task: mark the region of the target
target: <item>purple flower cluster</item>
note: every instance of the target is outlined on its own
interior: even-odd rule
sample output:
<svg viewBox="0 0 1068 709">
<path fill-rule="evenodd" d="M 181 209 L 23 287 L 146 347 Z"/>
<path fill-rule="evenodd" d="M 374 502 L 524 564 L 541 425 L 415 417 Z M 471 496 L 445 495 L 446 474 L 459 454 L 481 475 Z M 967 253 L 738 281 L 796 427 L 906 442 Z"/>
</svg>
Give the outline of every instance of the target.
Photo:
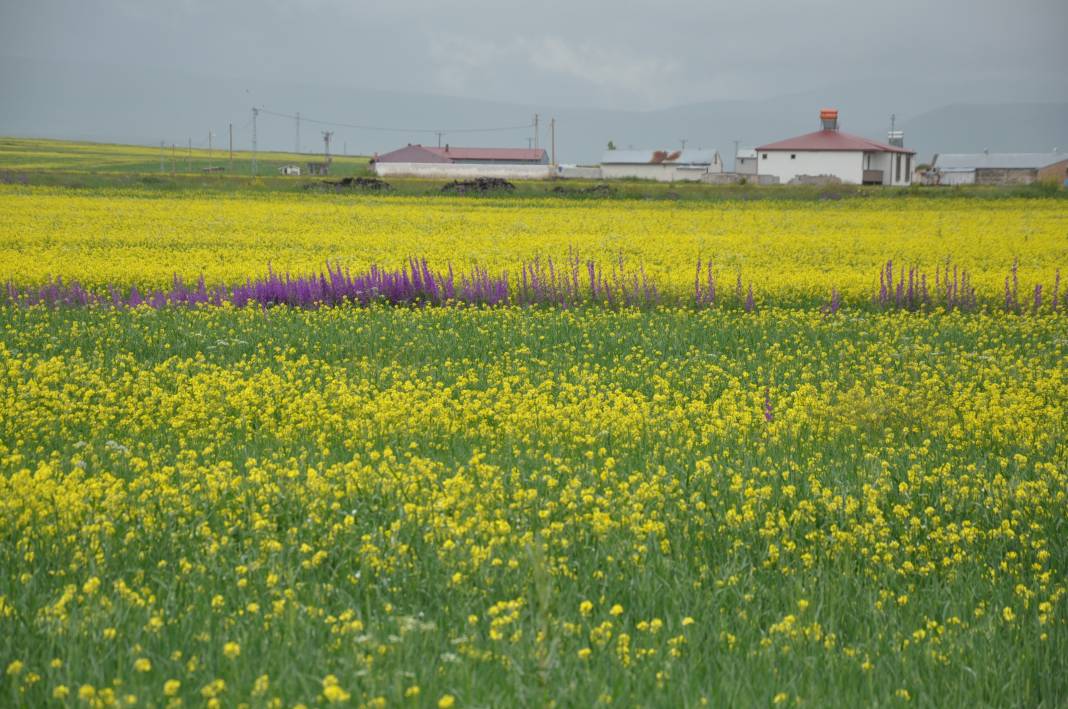
<svg viewBox="0 0 1068 709">
<path fill-rule="evenodd" d="M 9 302 L 70 306 L 109 305 L 116 307 L 134 307 L 144 304 L 157 308 L 174 305 L 232 304 L 236 307 L 284 305 L 309 308 L 349 303 L 366 306 L 373 303 L 442 305 L 450 303 L 499 305 L 504 303 L 574 305 L 591 302 L 611 306 L 652 306 L 660 302 L 660 292 L 641 267 L 636 271 L 628 271 L 621 257 L 610 271 L 591 260 L 584 264 L 574 255 L 560 269 L 552 260 L 524 262 L 514 282 L 506 272 L 495 274 L 475 265 L 466 273 L 456 274 L 451 265 L 444 273 L 431 270 L 425 259 L 410 259 L 406 266 L 392 271 L 375 265 L 356 274 L 338 264 L 328 264 L 319 274 L 294 276 L 269 269 L 266 276 L 231 287 L 217 286 L 209 288 L 202 277 L 192 285 L 175 276 L 170 288 L 142 292 L 135 285 L 126 293 L 110 285 L 104 293 L 95 292 L 76 282 L 65 282 L 60 278 L 41 286 L 20 288 L 9 281 L 5 290 Z"/>
<path fill-rule="evenodd" d="M 42 286 L 20 289 L 9 282 L 6 289 L 9 301 L 29 304 L 70 305 L 109 304 L 118 307 L 135 307 L 144 303 L 157 308 L 170 305 L 231 304 L 241 308 L 251 303 L 265 306 L 282 304 L 306 308 L 351 303 L 365 306 L 375 302 L 394 304 L 442 304 L 453 301 L 475 304 L 499 304 L 509 300 L 508 274 L 492 275 L 486 270 L 476 267 L 457 278 L 451 267 L 444 273 L 433 273 L 425 260 L 411 259 L 406 267 L 394 270 L 372 266 L 365 272 L 354 274 L 339 265 L 327 264 L 325 270 L 315 275 L 293 276 L 269 269 L 266 276 L 229 288 L 223 286 L 207 287 L 202 276 L 194 285 L 187 284 L 176 275 L 170 288 L 141 292 L 135 284 L 126 295 L 111 285 L 105 294 L 92 292 L 76 282 L 65 283 L 60 277 Z"/>
<path fill-rule="evenodd" d="M 921 310 L 941 305 L 948 311 L 954 310 L 973 311 L 978 308 L 977 294 L 968 271 L 957 267 L 947 262 L 944 267 L 936 267 L 933 282 L 933 289 L 929 289 L 929 280 L 926 273 L 922 273 L 918 267 L 900 268 L 896 278 L 892 259 L 879 272 L 879 289 L 874 302 L 882 309 Z"/>
<path fill-rule="evenodd" d="M 717 303 L 717 284 L 713 270 L 713 265 L 711 259 L 705 265 L 699 257 L 697 264 L 694 285 L 694 304 L 699 307 L 714 307 Z M 752 283 L 748 283 L 748 291 L 744 286 L 740 270 L 737 275 L 735 287 L 735 301 L 736 305 L 743 307 L 746 312 L 754 312 L 757 308 Z M 704 265 L 704 273 L 701 271 Z"/>
<path fill-rule="evenodd" d="M 628 271 L 621 254 L 609 273 L 593 260 L 587 260 L 584 265 L 576 254 L 572 253 L 564 263 L 557 265 L 551 257 L 543 262 L 539 257 L 522 265 L 514 297 L 515 302 L 521 304 L 557 304 L 565 306 L 585 302 L 599 303 L 607 305 L 646 306 L 654 305 L 660 302 L 660 292 L 641 266 L 635 271 Z"/>
<path fill-rule="evenodd" d="M 455 273 L 451 265 L 443 272 L 432 271 L 425 259 L 410 259 L 404 267 L 390 270 L 376 265 L 356 274 L 338 264 L 328 264 L 317 274 L 295 276 L 268 268 L 266 276 L 233 286 L 207 286 L 203 277 L 190 285 L 176 275 L 169 288 L 141 291 L 134 285 L 127 293 L 112 285 L 97 291 L 59 278 L 40 286 L 20 287 L 9 281 L 5 288 L 7 302 L 50 305 L 135 307 L 144 304 L 154 307 L 232 304 L 237 307 L 283 305 L 305 308 L 350 304 L 365 306 L 375 303 L 401 305 L 498 304 L 569 306 L 593 303 L 610 307 L 652 307 L 663 301 L 661 292 L 642 267 L 628 269 L 621 255 L 609 270 L 592 260 L 582 261 L 572 253 L 564 262 L 538 258 L 522 264 L 518 273 L 492 273 L 484 267 L 474 266 L 464 273 Z M 896 269 L 890 260 L 879 272 L 879 288 L 873 304 L 883 310 L 925 310 L 940 306 L 948 310 L 976 311 L 980 304 L 969 272 L 948 262 L 936 268 L 933 279 L 915 267 Z M 712 264 L 698 261 L 695 277 L 693 306 L 714 308 L 720 300 Z M 1040 283 L 1034 287 L 1030 311 L 1059 310 L 1061 302 L 1059 269 L 1050 293 Z M 754 313 L 758 306 L 752 283 L 746 285 L 738 272 L 732 306 Z M 1018 298 L 1018 267 L 1014 262 L 1011 275 L 1005 279 L 1004 310 L 1021 314 L 1024 309 Z M 829 301 L 818 307 L 825 315 L 833 315 L 843 306 L 840 291 L 833 287 Z"/>
<path fill-rule="evenodd" d="M 874 298 L 875 305 L 881 309 L 920 310 L 941 306 L 948 310 L 976 311 L 979 307 L 979 300 L 969 272 L 947 261 L 944 265 L 936 268 L 933 281 L 933 289 L 928 290 L 929 278 L 916 267 L 909 267 L 907 274 L 903 266 L 895 275 L 893 262 L 889 260 L 879 274 L 879 289 Z M 1020 314 L 1026 310 L 1026 303 L 1021 303 L 1019 296 L 1019 284 L 1018 261 L 1014 261 L 1009 275 L 1005 277 L 1003 311 Z M 1045 304 L 1043 284 L 1039 283 L 1033 287 L 1030 310 L 1037 315 Z M 1048 309 L 1055 312 L 1060 309 L 1060 271 L 1057 270 Z M 832 292 L 832 306 L 825 306 L 825 313 L 829 308 L 838 309 L 833 306 L 834 296 Z"/>
</svg>

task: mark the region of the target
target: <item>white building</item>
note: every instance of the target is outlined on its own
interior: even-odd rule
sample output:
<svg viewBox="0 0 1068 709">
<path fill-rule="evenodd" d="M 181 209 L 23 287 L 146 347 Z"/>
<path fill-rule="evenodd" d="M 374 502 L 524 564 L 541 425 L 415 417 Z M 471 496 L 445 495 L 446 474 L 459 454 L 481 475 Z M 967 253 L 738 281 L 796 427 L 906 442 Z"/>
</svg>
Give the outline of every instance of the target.
<svg viewBox="0 0 1068 709">
<path fill-rule="evenodd" d="M 758 155 L 756 150 L 752 148 L 743 148 L 736 151 L 734 172 L 740 175 L 758 175 Z"/>
<path fill-rule="evenodd" d="M 914 151 L 906 149 L 901 145 L 886 144 L 841 132 L 838 128 L 838 111 L 826 109 L 820 112 L 821 130 L 785 140 L 757 147 L 758 159 L 758 175 L 776 175 L 781 183 L 804 182 L 821 178 L 835 178 L 843 183 L 905 186 L 911 184 Z M 900 135 L 896 134 L 893 141 L 900 143 Z"/>
<path fill-rule="evenodd" d="M 278 168 L 279 174 L 286 176 L 301 176 L 301 168 L 297 165 L 286 165 Z"/>
<path fill-rule="evenodd" d="M 601 162 L 601 172 L 604 179 L 634 178 L 655 180 L 661 182 L 688 181 L 700 181 L 704 175 L 723 172 L 723 168 L 719 152 L 714 150 L 679 150 L 675 151 L 655 150 L 609 150 L 603 154 Z"/>
<path fill-rule="evenodd" d="M 510 179 L 547 179 L 553 176 L 555 169 L 549 162 L 549 157 L 545 149 L 509 148 L 460 147 L 453 146 L 435 147 L 409 144 L 405 147 L 380 155 L 376 154 L 372 161 L 376 174 L 380 177 L 405 176 L 451 179 L 471 179 L 480 177 Z"/>
</svg>

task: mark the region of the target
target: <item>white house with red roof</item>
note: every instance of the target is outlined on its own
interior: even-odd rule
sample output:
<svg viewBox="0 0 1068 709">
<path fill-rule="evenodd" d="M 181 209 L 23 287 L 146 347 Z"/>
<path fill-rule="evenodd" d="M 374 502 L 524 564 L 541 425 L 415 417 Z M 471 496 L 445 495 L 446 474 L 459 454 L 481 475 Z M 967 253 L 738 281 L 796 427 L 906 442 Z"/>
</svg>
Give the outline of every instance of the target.
<svg viewBox="0 0 1068 709">
<path fill-rule="evenodd" d="M 804 182 L 806 178 L 833 177 L 844 183 L 904 186 L 911 184 L 914 151 L 903 148 L 900 132 L 892 134 L 890 143 L 882 143 L 842 132 L 838 128 L 838 110 L 825 109 L 820 112 L 821 130 L 757 147 L 757 174 L 777 176 L 780 183 Z"/>
</svg>

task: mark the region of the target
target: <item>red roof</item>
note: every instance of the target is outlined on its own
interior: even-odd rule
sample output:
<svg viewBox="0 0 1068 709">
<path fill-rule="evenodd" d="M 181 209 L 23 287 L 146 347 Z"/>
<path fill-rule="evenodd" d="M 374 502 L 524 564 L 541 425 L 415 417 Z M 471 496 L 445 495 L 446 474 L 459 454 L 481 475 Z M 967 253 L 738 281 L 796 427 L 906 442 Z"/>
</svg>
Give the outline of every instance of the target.
<svg viewBox="0 0 1068 709">
<path fill-rule="evenodd" d="M 546 153 L 544 149 L 502 148 L 469 148 L 448 146 L 450 147 L 425 147 L 425 149 L 442 157 L 455 160 L 489 160 L 512 161 L 537 161 L 542 159 Z"/>
<path fill-rule="evenodd" d="M 418 145 L 411 145 L 376 157 L 377 162 L 387 162 L 446 163 L 459 160 L 471 160 L 513 162 L 542 162 L 547 158 L 545 149 L 494 148 L 434 147 Z"/>
<path fill-rule="evenodd" d="M 822 130 L 757 147 L 756 151 L 846 151 L 885 152 L 915 154 L 915 151 L 900 147 L 893 146 L 835 130 Z"/>
</svg>

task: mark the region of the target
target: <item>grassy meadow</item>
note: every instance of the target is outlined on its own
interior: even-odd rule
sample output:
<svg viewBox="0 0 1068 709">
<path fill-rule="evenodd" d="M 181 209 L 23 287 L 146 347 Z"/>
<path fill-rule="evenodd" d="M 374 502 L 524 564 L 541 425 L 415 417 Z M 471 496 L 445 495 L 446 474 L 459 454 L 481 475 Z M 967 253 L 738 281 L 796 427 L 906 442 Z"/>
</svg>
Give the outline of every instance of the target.
<svg viewBox="0 0 1068 709">
<path fill-rule="evenodd" d="M 1060 707 L 1068 703 L 1068 321 L 1061 272 L 1068 263 L 1068 201 L 1040 192 L 863 192 L 846 199 L 748 199 L 733 191 L 695 199 L 592 199 L 530 193 L 480 198 L 309 192 L 209 176 L 145 184 L 153 150 L 116 159 L 113 178 L 26 148 L 22 143 L 0 155 L 0 407 L 0 705 L 20 707 L 605 706 L 940 706 Z M 247 305 L 32 301 L 31 289 L 115 295 L 170 287 L 175 277 L 230 289 L 272 272 L 312 275 L 325 266 L 396 268 L 424 256 L 435 270 L 498 275 L 509 288 L 497 306 L 421 299 Z M 626 264 L 658 287 L 638 308 L 596 296 L 531 306 L 519 296 L 552 263 Z M 974 303 L 938 293 L 973 288 Z"/>
</svg>

